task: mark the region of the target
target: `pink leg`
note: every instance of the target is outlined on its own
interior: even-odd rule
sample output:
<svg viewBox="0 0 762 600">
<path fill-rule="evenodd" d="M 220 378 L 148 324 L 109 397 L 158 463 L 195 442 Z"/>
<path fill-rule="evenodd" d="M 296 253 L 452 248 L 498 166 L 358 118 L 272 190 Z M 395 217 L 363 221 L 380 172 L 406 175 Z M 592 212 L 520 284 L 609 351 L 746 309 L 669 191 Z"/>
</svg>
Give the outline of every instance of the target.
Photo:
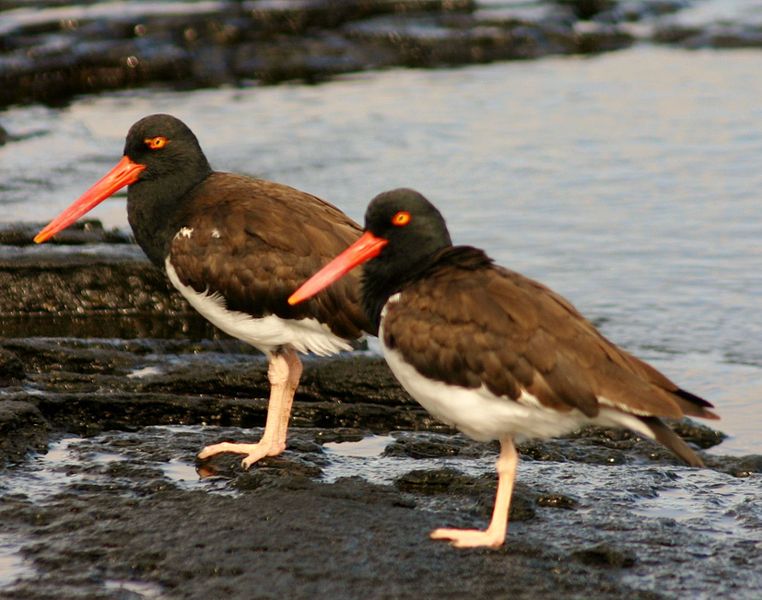
<svg viewBox="0 0 762 600">
<path fill-rule="evenodd" d="M 491 521 L 487 529 L 483 531 L 479 530 L 455 529 L 440 528 L 432 532 L 430 538 L 436 539 L 450 540 L 453 546 L 461 548 L 486 546 L 496 548 L 503 544 L 507 530 L 508 516 L 518 460 L 518 455 L 511 438 L 501 440 L 501 450 L 496 466 L 498 474 L 498 483 L 495 503 Z"/>
<path fill-rule="evenodd" d="M 286 446 L 286 435 L 290 411 L 294 395 L 302 369 L 301 361 L 293 350 L 288 350 L 271 355 L 268 370 L 268 377 L 271 388 L 268 410 L 264 433 L 260 441 L 254 444 L 224 442 L 207 446 L 198 454 L 198 458 L 203 460 L 217 454 L 228 452 L 247 455 L 242 461 L 242 466 L 247 469 L 257 461 L 267 456 L 275 456 L 283 452 Z"/>
<path fill-rule="evenodd" d="M 283 352 L 283 356 L 288 366 L 288 376 L 283 394 L 283 404 L 281 408 L 280 418 L 276 443 L 281 445 L 285 448 L 286 444 L 288 424 L 290 417 L 294 397 L 303 370 L 303 366 L 297 354 L 294 350 L 290 349 Z"/>
</svg>

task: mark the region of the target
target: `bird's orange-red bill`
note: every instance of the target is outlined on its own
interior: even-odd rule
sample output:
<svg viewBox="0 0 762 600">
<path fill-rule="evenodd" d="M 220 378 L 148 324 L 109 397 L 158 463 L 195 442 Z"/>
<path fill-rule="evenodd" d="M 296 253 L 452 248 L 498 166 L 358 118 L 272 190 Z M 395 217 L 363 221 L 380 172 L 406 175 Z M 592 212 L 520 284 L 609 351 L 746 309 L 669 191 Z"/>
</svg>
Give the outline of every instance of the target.
<svg viewBox="0 0 762 600">
<path fill-rule="evenodd" d="M 367 230 L 361 237 L 309 279 L 288 298 L 289 305 L 295 305 L 308 299 L 340 278 L 355 267 L 377 256 L 388 242 L 387 240 L 376 236 Z"/>
<path fill-rule="evenodd" d="M 117 165 L 37 234 L 33 240 L 37 243 L 45 242 L 57 233 L 65 229 L 104 200 L 120 189 L 136 181 L 139 175 L 146 167 L 142 164 L 136 163 L 125 155 Z"/>
</svg>

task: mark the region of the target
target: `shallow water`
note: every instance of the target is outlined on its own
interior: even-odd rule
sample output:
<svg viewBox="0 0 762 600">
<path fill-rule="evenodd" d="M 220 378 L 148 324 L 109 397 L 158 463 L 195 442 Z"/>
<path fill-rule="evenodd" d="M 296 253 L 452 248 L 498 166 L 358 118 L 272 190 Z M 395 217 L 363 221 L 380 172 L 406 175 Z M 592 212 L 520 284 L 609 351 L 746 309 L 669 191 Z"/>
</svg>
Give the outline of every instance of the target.
<svg viewBox="0 0 762 600">
<path fill-rule="evenodd" d="M 378 192 L 398 186 L 417 187 L 444 212 L 456 242 L 480 245 L 501 263 L 540 280 L 567 296 L 611 338 L 664 370 L 687 389 L 714 400 L 723 419 L 721 427 L 733 436 L 716 451 L 737 453 L 762 452 L 762 438 L 756 428 L 762 416 L 762 286 L 762 210 L 758 191 L 762 188 L 762 83 L 759 51 L 693 52 L 638 46 L 628 51 L 587 58 L 559 58 L 432 71 L 396 70 L 348 77 L 319 86 L 290 85 L 188 92 L 141 91 L 84 98 L 63 109 L 23 107 L 0 112 L 0 120 L 12 134 L 26 137 L 0 148 L 0 202 L 3 221 L 48 221 L 119 159 L 127 127 L 138 118 L 151 112 L 170 111 L 190 123 L 216 168 L 267 177 L 321 195 L 361 221 L 366 203 Z M 112 200 L 93 212 L 109 226 L 127 227 L 123 200 Z"/>
</svg>

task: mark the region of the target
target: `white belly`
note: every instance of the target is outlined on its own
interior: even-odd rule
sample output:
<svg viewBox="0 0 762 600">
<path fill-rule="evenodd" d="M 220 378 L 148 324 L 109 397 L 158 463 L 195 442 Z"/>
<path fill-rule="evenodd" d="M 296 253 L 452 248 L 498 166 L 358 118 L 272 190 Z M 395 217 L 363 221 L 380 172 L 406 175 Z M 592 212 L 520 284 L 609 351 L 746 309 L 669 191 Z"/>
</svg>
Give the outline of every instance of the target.
<svg viewBox="0 0 762 600">
<path fill-rule="evenodd" d="M 166 271 L 171 283 L 197 311 L 214 325 L 226 333 L 250 344 L 266 354 L 270 353 L 280 347 L 291 347 L 301 353 L 311 352 L 323 356 L 351 349 L 351 344 L 346 340 L 332 333 L 328 327 L 312 317 L 299 320 L 283 319 L 274 315 L 259 318 L 255 318 L 243 312 L 231 311 L 226 308 L 224 298 L 218 293 L 199 293 L 189 286 L 182 285 L 168 257 L 165 262 Z"/>
<path fill-rule="evenodd" d="M 469 389 L 429 379 L 420 374 L 413 366 L 405 362 L 400 352 L 386 347 L 384 343 L 383 324 L 384 308 L 378 338 L 385 358 L 392 372 L 409 394 L 436 418 L 455 427 L 477 441 L 498 440 L 509 437 L 517 440 L 554 437 L 573 431 L 586 424 L 629 428 L 648 437 L 653 437 L 649 430 L 639 419 L 614 409 L 602 406 L 598 415 L 591 419 L 576 409 L 566 412 L 559 412 L 542 406 L 536 398 L 525 390 L 516 402 L 505 396 L 496 396 L 484 386 Z M 389 300 L 394 303 L 399 297 L 395 295 Z"/>
</svg>

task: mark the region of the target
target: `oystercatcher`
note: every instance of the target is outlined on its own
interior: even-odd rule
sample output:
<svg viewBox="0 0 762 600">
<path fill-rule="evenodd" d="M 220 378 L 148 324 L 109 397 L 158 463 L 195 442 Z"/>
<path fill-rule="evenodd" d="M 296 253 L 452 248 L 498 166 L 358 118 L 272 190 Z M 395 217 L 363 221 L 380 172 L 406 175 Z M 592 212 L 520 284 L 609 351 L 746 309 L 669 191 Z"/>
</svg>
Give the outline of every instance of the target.
<svg viewBox="0 0 762 600">
<path fill-rule="evenodd" d="M 34 238 L 39 243 L 47 240 L 124 186 L 128 186 L 127 215 L 137 242 L 154 264 L 165 270 L 170 281 L 197 311 L 225 333 L 250 343 L 268 356 L 271 391 L 264 434 L 258 444 L 219 443 L 205 447 L 198 455 L 201 460 L 222 452 L 246 454 L 242 464 L 246 468 L 263 457 L 277 455 L 285 449 L 287 427 L 293 398 L 303 368 L 297 352 L 327 355 L 351 348 L 351 342 L 371 330 L 361 308 L 358 278 L 352 278 L 300 308 L 286 303 L 291 290 L 360 235 L 360 227 L 338 209 L 316 197 L 284 185 L 239 175 L 213 171 L 191 129 L 171 115 L 157 114 L 140 119 L 129 129 L 122 160 Z"/>
<path fill-rule="evenodd" d="M 362 304 L 377 331 L 386 362 L 407 391 L 436 417 L 479 441 L 500 440 L 501 450 L 497 463 L 498 487 L 491 522 L 486 530 L 435 529 L 431 538 L 449 540 L 457 547 L 500 546 L 504 541 L 518 457 L 513 440 L 559 436 L 588 423 L 626 428 L 662 443 L 691 466 L 702 466 L 702 460 L 659 417 L 679 418 L 685 415 L 716 419 L 709 402 L 678 387 L 659 371 L 611 343 L 563 297 L 537 282 L 494 263 L 480 248 L 453 246 L 443 216 L 426 198 L 411 189 L 397 189 L 378 195 L 367 208 L 364 235 L 300 287 L 288 300 L 294 305 L 312 296 L 366 260 L 362 284 Z"/>
</svg>

